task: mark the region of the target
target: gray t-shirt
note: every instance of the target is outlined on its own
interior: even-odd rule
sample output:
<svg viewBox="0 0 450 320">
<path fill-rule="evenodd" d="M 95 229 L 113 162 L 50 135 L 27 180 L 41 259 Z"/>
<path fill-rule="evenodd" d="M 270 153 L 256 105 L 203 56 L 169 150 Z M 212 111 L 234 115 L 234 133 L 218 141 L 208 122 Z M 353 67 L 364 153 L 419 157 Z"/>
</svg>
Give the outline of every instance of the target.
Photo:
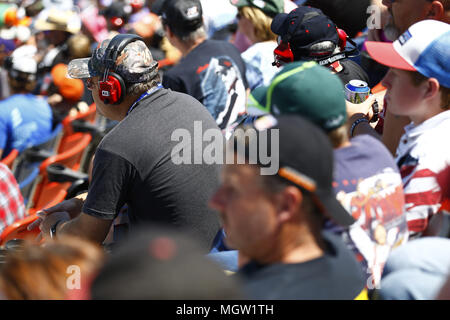
<svg viewBox="0 0 450 320">
<path fill-rule="evenodd" d="M 203 132 L 211 128 L 219 129 L 214 120 L 202 104 L 190 96 L 162 89 L 138 102 L 135 108 L 110 132 L 102 140 L 96 152 L 93 170 L 93 177 L 89 189 L 89 193 L 83 208 L 83 212 L 102 219 L 114 219 L 123 205 L 127 204 L 129 217 L 131 225 L 141 225 L 145 223 L 170 225 L 184 229 L 195 237 L 205 248 L 209 248 L 219 228 L 218 214 L 208 207 L 208 202 L 219 183 L 220 164 L 175 164 L 171 158 L 172 149 L 181 142 L 172 140 L 172 134 L 177 129 L 185 129 L 190 133 L 192 145 L 194 138 L 194 122 L 202 127 Z"/>
</svg>

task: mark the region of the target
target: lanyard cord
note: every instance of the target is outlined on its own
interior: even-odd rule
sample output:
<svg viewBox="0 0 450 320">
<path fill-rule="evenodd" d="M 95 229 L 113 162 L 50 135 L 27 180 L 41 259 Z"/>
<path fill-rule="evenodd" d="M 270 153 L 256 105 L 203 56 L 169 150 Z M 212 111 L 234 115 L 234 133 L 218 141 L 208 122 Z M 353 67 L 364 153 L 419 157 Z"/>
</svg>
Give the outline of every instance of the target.
<svg viewBox="0 0 450 320">
<path fill-rule="evenodd" d="M 140 101 L 146 97 L 151 95 L 164 87 L 162 85 L 161 83 L 157 83 L 159 84 L 155 87 L 151 89 L 150 89 L 141 95 L 132 105 L 129 109 L 126 115 L 127 115 L 135 108 L 139 101 Z"/>
</svg>

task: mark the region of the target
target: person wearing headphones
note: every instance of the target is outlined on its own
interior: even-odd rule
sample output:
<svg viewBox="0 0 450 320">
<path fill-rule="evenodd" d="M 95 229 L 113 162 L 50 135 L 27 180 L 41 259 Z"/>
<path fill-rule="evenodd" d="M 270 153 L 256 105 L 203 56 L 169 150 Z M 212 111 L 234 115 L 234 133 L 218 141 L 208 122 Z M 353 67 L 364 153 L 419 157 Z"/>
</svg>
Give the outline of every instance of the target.
<svg viewBox="0 0 450 320">
<path fill-rule="evenodd" d="M 315 61 L 320 65 L 327 67 L 334 73 L 338 75 L 344 85 L 353 80 L 361 80 L 368 83 L 368 77 L 365 71 L 358 65 L 347 58 L 359 54 L 355 44 L 353 42 L 342 29 L 338 29 L 334 23 L 319 9 L 301 6 L 288 13 L 290 14 L 281 13 L 275 16 L 271 25 L 271 30 L 280 37 L 278 38 L 279 46 L 274 50 L 275 60 L 274 65 L 280 66 L 288 62 L 311 60 Z M 354 48 L 350 50 L 347 49 L 347 40 Z"/>
<path fill-rule="evenodd" d="M 103 138 L 96 150 L 89 192 L 38 213 L 41 217 L 29 229 L 40 225 L 41 235 L 54 237 L 62 234 L 72 234 L 99 243 L 104 241 L 116 216 L 124 205 L 128 205 L 128 216 L 131 228 L 148 223 L 168 225 L 189 232 L 207 251 L 219 229 L 218 215 L 207 207 L 207 200 L 218 185 L 220 165 L 214 164 L 177 164 L 173 159 L 172 153 L 179 141 L 172 138 L 176 129 L 194 135 L 194 125 L 200 124 L 204 130 L 212 129 L 219 130 L 213 119 L 203 105 L 190 96 L 164 89 L 160 83 L 157 64 L 146 45 L 138 35 L 120 34 L 109 40 L 103 41 L 90 58 L 72 60 L 68 66 L 68 75 L 73 78 L 86 79 L 99 113 L 112 120 L 120 121 L 118 125 Z"/>
<path fill-rule="evenodd" d="M 30 45 L 24 45 L 14 50 L 10 57 L 6 58 L 4 64 L 7 71 L 9 85 L 12 95 L 4 100 L 0 101 L 0 155 L 2 159 L 9 154 L 14 148 L 20 152 L 29 147 L 41 144 L 47 141 L 51 137 L 53 122 L 53 118 L 51 108 L 45 99 L 32 94 L 36 84 L 37 61 L 35 60 L 36 48 Z"/>
</svg>

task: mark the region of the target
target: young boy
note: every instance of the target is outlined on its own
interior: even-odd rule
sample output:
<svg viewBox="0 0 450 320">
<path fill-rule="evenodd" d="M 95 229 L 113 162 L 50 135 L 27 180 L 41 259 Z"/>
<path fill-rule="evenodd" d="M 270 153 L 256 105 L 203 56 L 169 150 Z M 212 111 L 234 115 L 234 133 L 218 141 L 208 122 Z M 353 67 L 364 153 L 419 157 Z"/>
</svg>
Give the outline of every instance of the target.
<svg viewBox="0 0 450 320">
<path fill-rule="evenodd" d="M 405 132 L 401 139 L 396 152 L 396 162 L 400 169 L 404 186 L 408 225 L 410 236 L 414 237 L 429 233 L 430 219 L 440 211 L 442 199 L 442 191 L 437 181 L 437 174 L 445 168 L 450 158 L 450 144 L 448 138 L 450 134 L 450 63 L 450 25 L 445 23 L 433 20 L 424 20 L 413 25 L 392 44 L 387 43 L 367 42 L 368 53 L 381 64 L 391 67 L 383 80 L 383 85 L 387 88 L 386 99 L 391 112 L 397 116 L 408 116 L 412 122 L 404 128 Z"/>
</svg>

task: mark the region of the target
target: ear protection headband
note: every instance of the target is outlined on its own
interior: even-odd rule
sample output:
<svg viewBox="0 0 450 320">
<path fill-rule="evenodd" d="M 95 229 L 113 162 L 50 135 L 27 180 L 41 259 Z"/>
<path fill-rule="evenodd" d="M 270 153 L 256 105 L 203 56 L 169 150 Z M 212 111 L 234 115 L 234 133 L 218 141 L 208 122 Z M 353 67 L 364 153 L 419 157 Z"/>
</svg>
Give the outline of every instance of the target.
<svg viewBox="0 0 450 320">
<path fill-rule="evenodd" d="M 99 83 L 99 96 L 103 103 L 108 104 L 118 104 L 122 102 L 126 92 L 126 87 L 125 82 L 119 74 L 114 72 L 116 59 L 127 45 L 132 42 L 142 40 L 142 38 L 136 35 L 125 34 L 121 34 L 114 37 L 110 42 L 105 51 L 104 57 L 102 61 L 105 66 L 105 71 L 102 79 Z"/>
<path fill-rule="evenodd" d="M 297 19 L 290 23 L 286 35 L 281 39 L 279 39 L 278 47 L 274 51 L 274 55 L 275 59 L 272 65 L 279 67 L 285 63 L 289 63 L 294 61 L 294 56 L 289 43 L 291 40 L 293 35 L 297 29 L 300 24 L 315 17 L 321 15 L 317 12 L 308 12 L 302 20 Z M 321 65 L 328 65 L 335 62 L 346 58 L 355 56 L 359 54 L 356 43 L 351 39 L 350 39 L 345 31 L 336 27 L 336 31 L 338 35 L 338 45 L 341 52 L 330 56 L 324 59 L 314 59 Z M 354 47 L 349 51 L 345 51 L 348 42 Z"/>
</svg>

